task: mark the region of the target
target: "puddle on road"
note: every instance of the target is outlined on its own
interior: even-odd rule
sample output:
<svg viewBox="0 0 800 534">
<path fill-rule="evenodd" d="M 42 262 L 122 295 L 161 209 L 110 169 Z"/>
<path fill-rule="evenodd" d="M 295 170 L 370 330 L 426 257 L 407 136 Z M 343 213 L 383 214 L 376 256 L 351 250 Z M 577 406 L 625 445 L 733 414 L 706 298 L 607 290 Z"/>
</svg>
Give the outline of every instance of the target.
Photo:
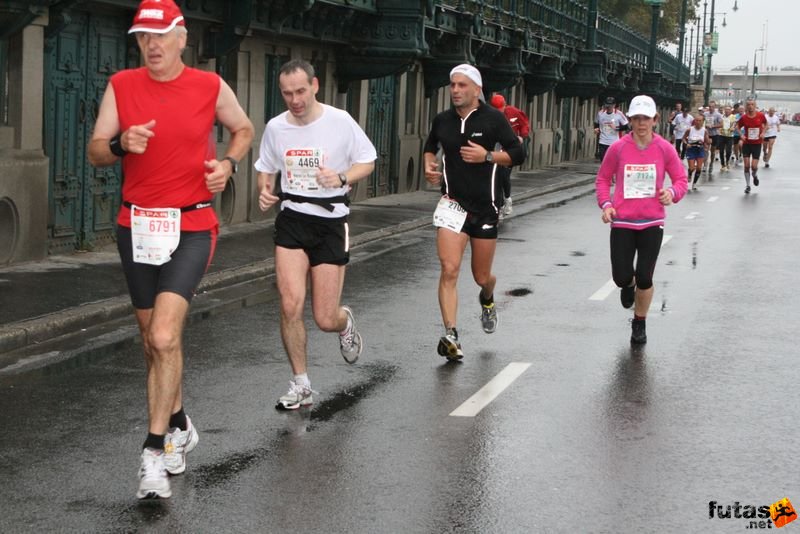
<svg viewBox="0 0 800 534">
<path fill-rule="evenodd" d="M 330 420 L 339 412 L 350 408 L 362 399 L 367 397 L 377 387 L 386 383 L 392 378 L 399 368 L 396 366 L 383 363 L 376 363 L 363 366 L 369 373 L 369 380 L 338 392 L 322 401 L 311 411 L 310 420 L 316 422 L 321 422 Z"/>
<path fill-rule="evenodd" d="M 507 296 L 518 297 L 526 296 L 533 293 L 533 290 L 526 288 L 516 288 L 511 290 L 510 290 L 505 293 Z"/>
<path fill-rule="evenodd" d="M 298 416 L 302 421 L 302 431 L 309 432 L 315 430 L 316 424 L 328 421 L 341 412 L 351 408 L 379 387 L 389 382 L 400 368 L 396 365 L 377 362 L 361 366 L 368 376 L 366 381 L 347 387 L 318 403 L 310 412 L 302 410 L 288 415 L 287 422 L 296 423 Z M 293 429 L 286 428 L 278 430 L 277 438 L 263 446 L 233 454 L 212 464 L 193 467 L 194 479 L 193 484 L 200 488 L 215 487 L 231 481 L 240 473 L 253 467 L 270 457 L 276 455 L 276 449 L 281 449 L 283 440 L 290 439 L 297 434 L 298 428 Z"/>
</svg>

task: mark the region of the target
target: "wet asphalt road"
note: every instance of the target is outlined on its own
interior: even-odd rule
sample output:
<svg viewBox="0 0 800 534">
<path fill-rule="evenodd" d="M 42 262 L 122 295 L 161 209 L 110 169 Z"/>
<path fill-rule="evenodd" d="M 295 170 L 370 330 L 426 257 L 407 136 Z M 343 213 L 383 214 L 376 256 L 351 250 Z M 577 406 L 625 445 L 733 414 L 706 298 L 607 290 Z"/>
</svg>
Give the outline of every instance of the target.
<svg viewBox="0 0 800 534">
<path fill-rule="evenodd" d="M 276 301 L 216 316 L 191 325 L 186 334 L 185 406 L 200 431 L 200 444 L 189 457 L 187 474 L 172 478 L 173 497 L 166 501 L 136 502 L 138 450 L 146 432 L 143 365 L 137 345 L 91 360 L 78 359 L 22 375 L 0 378 L 0 508 L 0 532 L 66 531 L 71 532 L 736 532 L 749 527 L 749 518 L 709 518 L 709 504 L 766 506 L 786 496 L 800 506 L 797 331 L 797 266 L 800 259 L 796 209 L 800 199 L 799 168 L 790 155 L 800 150 L 800 130 L 783 128 L 771 168 L 760 170 L 761 186 L 746 198 L 740 170 L 720 175 L 669 209 L 664 244 L 655 274 L 656 294 L 648 319 L 648 344 L 641 350 L 630 349 L 629 311 L 620 308 L 617 289 L 599 299 L 610 276 L 608 233 L 591 196 L 527 215 L 524 203 L 502 229 L 496 260 L 499 329 L 490 336 L 480 330 L 477 292 L 465 262 L 460 283 L 459 329 L 466 356 L 462 364 L 448 363 L 434 352 L 441 329 L 436 293 L 438 270 L 432 229 L 408 233 L 355 252 L 343 297 L 353 308 L 367 346 L 359 363 L 350 367 L 339 357 L 336 336 L 309 328 L 310 378 L 318 394 L 312 410 L 284 413 L 272 408 L 291 376 L 279 339 Z M 513 361 L 531 365 L 475 417 L 455 417 L 450 414 Z"/>
</svg>

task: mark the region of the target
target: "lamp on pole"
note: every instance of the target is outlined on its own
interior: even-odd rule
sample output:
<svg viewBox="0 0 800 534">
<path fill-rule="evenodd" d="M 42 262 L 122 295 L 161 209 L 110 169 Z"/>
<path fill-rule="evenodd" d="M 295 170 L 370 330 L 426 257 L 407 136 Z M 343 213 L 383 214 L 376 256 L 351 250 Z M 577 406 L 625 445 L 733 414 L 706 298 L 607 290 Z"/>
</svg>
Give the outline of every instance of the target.
<svg viewBox="0 0 800 534">
<path fill-rule="evenodd" d="M 651 72 L 655 70 L 655 61 L 657 46 L 657 36 L 660 13 L 660 8 L 667 0 L 644 0 L 646 4 L 652 5 L 652 15 L 650 47 L 648 58 L 647 70 Z"/>
</svg>

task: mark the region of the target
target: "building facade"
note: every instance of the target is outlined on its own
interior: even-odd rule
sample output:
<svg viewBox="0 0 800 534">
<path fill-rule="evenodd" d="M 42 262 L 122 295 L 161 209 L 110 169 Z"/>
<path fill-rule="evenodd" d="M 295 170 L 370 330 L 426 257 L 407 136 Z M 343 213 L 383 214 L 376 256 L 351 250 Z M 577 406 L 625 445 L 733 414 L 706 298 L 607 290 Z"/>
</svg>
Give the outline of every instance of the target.
<svg viewBox="0 0 800 534">
<path fill-rule="evenodd" d="M 659 49 L 654 72 L 647 72 L 648 39 L 596 12 L 596 1 L 558 0 L 236 0 L 178 0 L 186 18 L 190 40 L 183 59 L 190 66 L 219 73 L 232 87 L 257 129 L 253 150 L 214 204 L 223 225 L 258 221 L 275 215 L 258 210 L 253 163 L 265 122 L 285 109 L 277 87 L 277 70 L 287 59 L 306 58 L 316 67 L 321 86 L 319 100 L 350 111 L 374 143 L 379 156 L 374 173 L 354 188 L 353 200 L 424 189 L 422 146 L 432 118 L 450 105 L 448 89 L 450 68 L 466 61 L 482 69 L 486 94 L 502 91 L 508 103 L 525 110 L 532 122 L 525 170 L 594 155 L 592 124 L 600 102 L 610 94 L 621 100 L 645 91 L 666 107 L 689 96 L 688 85 L 678 82 L 682 70 L 674 57 Z M 135 39 L 126 34 L 138 1 L 36 0 L 0 3 L 0 264 L 40 259 L 49 254 L 96 248 L 111 243 L 123 178 L 119 166 L 97 169 L 89 165 L 85 151 L 108 79 L 115 71 L 140 65 Z M 221 151 L 227 141 L 222 127 L 216 136 Z"/>
</svg>

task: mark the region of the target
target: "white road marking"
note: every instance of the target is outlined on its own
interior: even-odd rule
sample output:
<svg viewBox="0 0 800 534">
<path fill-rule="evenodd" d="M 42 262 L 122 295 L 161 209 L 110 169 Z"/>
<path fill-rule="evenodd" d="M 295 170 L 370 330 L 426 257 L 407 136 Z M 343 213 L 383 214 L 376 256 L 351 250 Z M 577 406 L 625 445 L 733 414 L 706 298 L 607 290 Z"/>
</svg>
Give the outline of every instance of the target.
<svg viewBox="0 0 800 534">
<path fill-rule="evenodd" d="M 600 301 L 605 300 L 617 287 L 615 283 L 612 278 L 608 281 L 598 290 L 591 296 L 590 295 L 589 300 Z M 661 243 L 662 249 L 665 244 L 671 240 L 672 235 L 664 235 Z"/>
<path fill-rule="evenodd" d="M 527 363 L 511 362 L 506 367 L 484 386 L 452 412 L 448 415 L 459 417 L 474 417 L 519 377 L 531 364 Z"/>
<path fill-rule="evenodd" d="M 612 277 L 612 279 L 608 280 L 604 285 L 591 296 L 590 295 L 589 300 L 602 301 L 617 288 Z"/>
<path fill-rule="evenodd" d="M 730 186 L 726 186 L 721 188 L 723 189 L 721 190 L 726 191 L 730 189 Z"/>
<path fill-rule="evenodd" d="M 707 199 L 707 202 L 714 202 L 718 200 L 720 198 L 717 196 L 712 196 Z"/>
<path fill-rule="evenodd" d="M 694 219 L 701 213 L 696 211 L 695 212 L 691 212 L 689 215 L 685 216 L 685 219 L 689 220 Z"/>
</svg>

